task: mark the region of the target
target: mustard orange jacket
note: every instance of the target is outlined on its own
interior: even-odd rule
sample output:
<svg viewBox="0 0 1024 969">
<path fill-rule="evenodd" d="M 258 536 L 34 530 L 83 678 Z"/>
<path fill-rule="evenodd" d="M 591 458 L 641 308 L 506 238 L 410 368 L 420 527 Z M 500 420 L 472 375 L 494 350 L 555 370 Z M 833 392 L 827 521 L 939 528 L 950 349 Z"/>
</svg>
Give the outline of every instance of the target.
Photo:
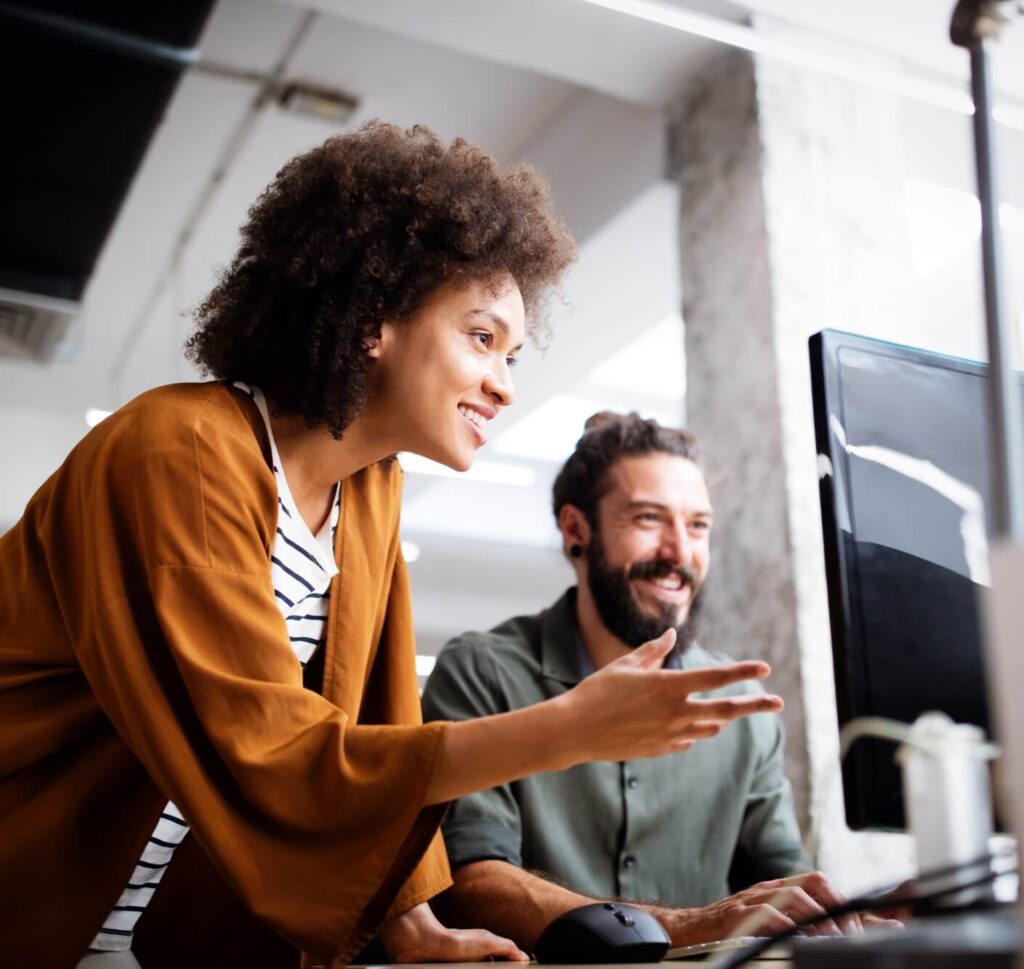
<svg viewBox="0 0 1024 969">
<path fill-rule="evenodd" d="M 263 421 L 247 396 L 220 383 L 167 386 L 142 395 L 96 427 L 31 499 L 22 519 L 0 544 L 0 966 L 73 967 L 121 893 L 166 800 L 174 800 L 192 827 L 189 838 L 211 863 L 208 874 L 185 885 L 186 907 L 173 924 L 174 943 L 187 953 L 190 930 L 211 917 L 205 901 L 222 878 L 249 912 L 319 962 L 342 964 L 368 941 L 386 915 L 429 898 L 451 883 L 437 829 L 443 809 L 422 804 L 444 740 L 445 724 L 421 725 L 408 582 L 397 533 L 402 477 L 397 464 L 372 466 L 343 482 L 336 552 L 340 573 L 331 584 L 323 696 L 306 689 L 271 587 L 269 560 L 277 518 L 276 488 Z M 231 943 L 232 922 L 212 926 Z"/>
</svg>

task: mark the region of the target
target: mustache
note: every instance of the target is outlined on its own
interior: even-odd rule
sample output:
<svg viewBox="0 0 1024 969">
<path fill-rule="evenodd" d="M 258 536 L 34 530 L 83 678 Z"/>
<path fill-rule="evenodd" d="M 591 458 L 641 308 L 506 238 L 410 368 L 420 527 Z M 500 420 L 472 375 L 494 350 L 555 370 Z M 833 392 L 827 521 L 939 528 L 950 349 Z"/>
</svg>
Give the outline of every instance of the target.
<svg viewBox="0 0 1024 969">
<path fill-rule="evenodd" d="M 658 580 L 675 574 L 680 577 L 682 586 L 688 585 L 692 588 L 696 587 L 698 576 L 694 570 L 685 566 L 677 566 L 664 559 L 657 558 L 634 563 L 626 574 L 629 580 L 639 579 Z"/>
</svg>

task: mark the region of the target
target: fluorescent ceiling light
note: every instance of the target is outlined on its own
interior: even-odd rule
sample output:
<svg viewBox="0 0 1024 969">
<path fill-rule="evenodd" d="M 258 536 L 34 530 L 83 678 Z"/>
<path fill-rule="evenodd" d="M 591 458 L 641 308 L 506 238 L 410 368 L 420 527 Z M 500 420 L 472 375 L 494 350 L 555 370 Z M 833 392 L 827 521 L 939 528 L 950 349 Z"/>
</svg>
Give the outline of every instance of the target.
<svg viewBox="0 0 1024 969">
<path fill-rule="evenodd" d="M 400 465 L 408 473 L 436 476 L 518 487 L 530 487 L 536 482 L 536 472 L 531 468 L 524 465 L 476 460 L 467 472 L 458 472 L 446 466 L 409 452 L 404 452 L 399 455 Z"/>
<path fill-rule="evenodd" d="M 407 563 L 411 563 L 417 561 L 421 554 L 420 547 L 415 543 L 408 541 L 402 541 L 401 546 L 403 558 Z"/>
<path fill-rule="evenodd" d="M 592 370 L 584 382 L 588 385 L 650 397 L 664 397 L 667 401 L 681 402 L 685 395 L 685 357 L 683 341 L 683 322 L 679 313 L 674 313 L 642 334 Z"/>
<path fill-rule="evenodd" d="M 952 81 L 935 81 L 915 76 L 906 70 L 899 70 L 813 50 L 766 35 L 749 27 L 651 0 L 579 0 L 586 3 L 758 54 L 762 54 L 796 66 L 885 90 L 895 94 L 965 114 L 973 114 L 973 105 L 969 96 Z M 1024 112 L 1001 103 L 994 108 L 994 117 L 1002 124 L 1024 130 Z"/>
<path fill-rule="evenodd" d="M 430 675 L 436 663 L 436 657 L 431 655 L 416 654 L 415 661 L 416 665 L 416 669 L 418 676 L 425 677 Z"/>
<path fill-rule="evenodd" d="M 515 456 L 560 463 L 568 457 L 582 433 L 586 419 L 595 413 L 603 410 L 622 411 L 622 406 L 597 399 L 565 395 L 558 395 L 551 398 L 523 418 L 495 439 L 492 446 L 496 452 Z M 679 421 L 666 412 L 656 412 L 640 408 L 644 417 L 652 417 L 671 426 Z"/>
<path fill-rule="evenodd" d="M 94 427 L 112 413 L 112 411 L 94 408 L 90 408 L 86 411 L 85 420 L 89 427 Z"/>
</svg>

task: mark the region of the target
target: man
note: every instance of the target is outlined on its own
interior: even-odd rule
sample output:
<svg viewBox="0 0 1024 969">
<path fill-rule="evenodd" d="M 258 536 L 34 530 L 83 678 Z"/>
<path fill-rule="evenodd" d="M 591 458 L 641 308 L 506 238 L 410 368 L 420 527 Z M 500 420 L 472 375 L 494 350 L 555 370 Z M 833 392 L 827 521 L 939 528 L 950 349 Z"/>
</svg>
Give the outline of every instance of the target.
<svg viewBox="0 0 1024 969">
<path fill-rule="evenodd" d="M 794 874 L 805 868 L 789 785 L 783 770 L 783 729 L 776 714 L 764 714 L 738 721 L 689 751 L 622 763 L 598 762 L 537 776 L 460 799 L 450 812 L 443 828 L 456 883 L 447 896 L 450 917 L 466 924 L 480 924 L 530 948 L 543 928 L 559 914 L 598 899 L 665 900 L 645 906 L 661 920 L 675 947 L 719 939 L 739 930 L 746 934 L 775 932 L 842 901 L 820 873 Z M 678 644 L 665 665 L 687 669 L 719 665 L 729 660 L 698 645 L 696 634 L 701 595 L 709 567 L 712 508 L 692 436 L 637 416 L 604 413 L 593 416 L 554 484 L 554 511 L 578 585 L 540 615 L 513 619 L 486 633 L 468 633 L 450 642 L 440 657 L 423 695 L 426 719 L 458 720 L 507 711 L 559 695 L 590 674 L 673 626 Z M 737 696 L 761 689 L 745 682 L 718 692 Z M 833 922 L 824 922 L 818 931 L 840 932 Z M 842 923 L 848 931 L 860 928 L 855 920 Z"/>
</svg>

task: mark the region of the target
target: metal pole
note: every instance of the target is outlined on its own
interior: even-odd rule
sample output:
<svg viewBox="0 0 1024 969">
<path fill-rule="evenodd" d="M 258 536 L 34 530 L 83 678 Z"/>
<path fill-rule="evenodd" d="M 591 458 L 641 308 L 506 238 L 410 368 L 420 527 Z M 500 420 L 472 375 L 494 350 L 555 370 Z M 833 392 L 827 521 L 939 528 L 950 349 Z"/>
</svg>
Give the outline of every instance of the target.
<svg viewBox="0 0 1024 969">
<path fill-rule="evenodd" d="M 1014 335 L 1006 310 L 1001 254 L 994 127 L 992 121 L 987 46 L 987 39 L 996 37 L 1009 15 L 1005 12 L 1009 4 L 982 0 L 961 0 L 954 12 L 951 34 L 954 43 L 969 49 L 974 110 L 973 121 L 977 179 L 982 221 L 982 254 L 986 325 L 989 353 L 989 403 L 994 505 L 991 511 L 992 536 L 1020 542 L 1024 539 L 1024 436 L 1021 413 L 1022 400 L 1014 364 Z"/>
<path fill-rule="evenodd" d="M 982 224 L 982 253 L 986 324 L 990 361 L 989 392 L 994 481 L 993 535 L 1019 541 L 1024 539 L 1024 439 L 1022 435 L 1021 396 L 1014 364 L 1015 335 L 1006 310 L 1001 248 L 994 131 L 992 121 L 987 49 L 984 41 L 979 40 L 970 48 L 973 96 L 975 107 L 973 122 L 976 146 L 976 165 Z"/>
</svg>

